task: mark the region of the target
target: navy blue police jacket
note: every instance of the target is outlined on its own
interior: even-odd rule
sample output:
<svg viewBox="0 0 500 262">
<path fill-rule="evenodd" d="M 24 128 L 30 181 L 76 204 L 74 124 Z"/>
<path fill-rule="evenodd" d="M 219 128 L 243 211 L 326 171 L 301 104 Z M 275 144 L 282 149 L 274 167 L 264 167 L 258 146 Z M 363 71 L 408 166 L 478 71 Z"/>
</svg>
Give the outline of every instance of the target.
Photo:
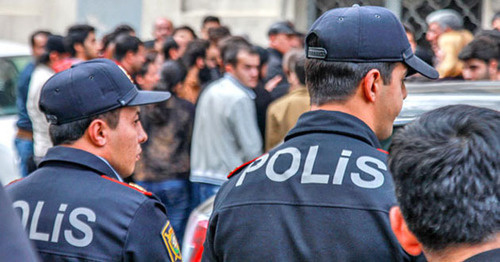
<svg viewBox="0 0 500 262">
<path fill-rule="evenodd" d="M 330 111 L 313 111 L 302 114 L 296 125 L 287 135 L 284 143 L 253 161 L 235 170 L 216 196 L 213 212 L 209 221 L 203 256 L 203 261 L 403 261 L 411 259 L 400 246 L 390 227 L 388 210 L 396 204 L 392 179 L 387 170 L 387 153 L 380 149 L 380 143 L 370 128 L 358 118 L 345 113 Z"/>
<path fill-rule="evenodd" d="M 12 208 L 12 204 L 5 192 L 3 186 L 0 185 L 0 216 L 1 220 L 0 227 L 0 261 L 23 261 L 27 262 L 34 261 L 38 261 L 38 258 L 22 227 L 18 216 L 17 216 Z"/>
<path fill-rule="evenodd" d="M 57 146 L 50 149 L 37 170 L 26 178 L 7 186 L 7 192 L 11 196 L 14 208 L 19 212 L 21 219 L 30 239 L 34 242 L 41 258 L 45 261 L 181 261 L 179 247 L 167 217 L 165 208 L 155 196 L 148 192 L 137 189 L 116 180 L 116 173 L 107 162 L 89 152 L 67 147 Z"/>
</svg>

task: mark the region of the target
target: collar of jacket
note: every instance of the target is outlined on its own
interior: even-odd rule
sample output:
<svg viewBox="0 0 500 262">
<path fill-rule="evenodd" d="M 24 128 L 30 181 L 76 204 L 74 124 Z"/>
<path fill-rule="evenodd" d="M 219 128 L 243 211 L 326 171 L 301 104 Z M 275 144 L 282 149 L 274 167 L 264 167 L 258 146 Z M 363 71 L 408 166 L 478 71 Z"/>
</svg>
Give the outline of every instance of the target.
<svg viewBox="0 0 500 262">
<path fill-rule="evenodd" d="M 110 166 L 97 156 L 93 154 L 83 150 L 62 146 L 56 146 L 49 149 L 46 155 L 40 163 L 40 167 L 56 162 L 63 162 L 80 166 L 82 166 L 87 169 L 90 169 L 94 171 L 99 175 L 104 175 L 114 179 L 117 179 L 115 171 Z"/>
<path fill-rule="evenodd" d="M 332 133 L 352 137 L 370 145 L 376 148 L 381 148 L 380 143 L 375 134 L 369 127 L 368 125 L 356 117 L 352 115 L 341 112 L 335 111 L 316 110 L 307 112 L 301 115 L 296 125 L 287 135 L 284 140 L 286 141 L 300 135 L 311 133 Z"/>
</svg>

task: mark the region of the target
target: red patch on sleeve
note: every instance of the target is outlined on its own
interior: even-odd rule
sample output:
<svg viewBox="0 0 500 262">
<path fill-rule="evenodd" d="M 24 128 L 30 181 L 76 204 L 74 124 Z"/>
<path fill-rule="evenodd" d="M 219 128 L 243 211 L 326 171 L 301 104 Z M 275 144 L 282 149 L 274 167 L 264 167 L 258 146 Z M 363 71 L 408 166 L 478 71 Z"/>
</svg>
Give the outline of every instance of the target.
<svg viewBox="0 0 500 262">
<path fill-rule="evenodd" d="M 18 178 L 20 179 L 16 179 L 7 184 L 6 187 L 18 182 L 24 179 L 25 178 Z"/>
<path fill-rule="evenodd" d="M 390 153 L 380 148 L 377 148 L 377 150 L 383 153 L 388 154 Z"/>
<path fill-rule="evenodd" d="M 260 156 L 255 158 L 254 159 L 247 162 L 238 167 L 232 171 L 230 173 L 227 177 L 228 178 L 232 177 L 233 175 L 237 173 L 244 168 L 256 160 L 260 157 L 262 156 Z"/>
</svg>

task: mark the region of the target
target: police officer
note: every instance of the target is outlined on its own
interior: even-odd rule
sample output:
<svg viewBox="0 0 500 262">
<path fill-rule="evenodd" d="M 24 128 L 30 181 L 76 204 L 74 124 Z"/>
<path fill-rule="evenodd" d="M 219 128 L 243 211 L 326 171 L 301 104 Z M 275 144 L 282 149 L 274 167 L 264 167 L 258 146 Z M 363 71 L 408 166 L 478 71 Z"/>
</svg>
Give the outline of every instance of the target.
<svg viewBox="0 0 500 262">
<path fill-rule="evenodd" d="M 30 238 L 34 242 L 43 261 L 148 261 L 181 260 L 178 243 L 166 215 L 166 210 L 159 200 L 150 193 L 123 183 L 122 178 L 129 176 L 133 171 L 141 152 L 140 144 L 148 140 L 139 120 L 139 105 L 154 103 L 166 100 L 171 95 L 167 92 L 154 92 L 138 91 L 123 71 L 112 61 L 104 59 L 94 59 L 77 65 L 50 78 L 43 87 L 39 104 L 50 123 L 50 135 L 55 147 L 51 148 L 41 163 L 39 169 L 27 178 L 11 185 L 7 189 L 13 201 L 13 205 L 20 213 L 22 222 Z"/>
<path fill-rule="evenodd" d="M 381 147 L 379 141 L 391 135 L 394 120 L 400 111 L 406 94 L 404 78 L 415 71 L 430 78 L 438 78 L 438 73 L 413 54 L 402 25 L 389 10 L 379 7 L 353 7 L 328 10 L 312 26 L 306 38 L 306 77 L 312 104 L 311 111 L 303 114 L 296 125 L 287 135 L 284 143 L 250 163 L 233 171 L 228 182 L 223 185 L 215 200 L 214 211 L 210 219 L 204 251 L 204 261 L 234 260 L 271 261 L 401 261 L 411 259 L 399 245 L 390 228 L 388 213 L 391 206 L 396 204 L 392 180 L 387 170 L 386 153 Z"/>
</svg>

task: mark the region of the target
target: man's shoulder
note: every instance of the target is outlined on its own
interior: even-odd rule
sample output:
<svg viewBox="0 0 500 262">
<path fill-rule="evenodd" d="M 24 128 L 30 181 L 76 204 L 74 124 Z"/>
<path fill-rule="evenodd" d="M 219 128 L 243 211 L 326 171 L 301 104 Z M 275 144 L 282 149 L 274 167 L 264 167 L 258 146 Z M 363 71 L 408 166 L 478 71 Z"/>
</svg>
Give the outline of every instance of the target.
<svg viewBox="0 0 500 262">
<path fill-rule="evenodd" d="M 29 62 L 23 69 L 20 73 L 19 76 L 20 79 L 30 78 L 35 68 L 35 64 L 33 62 Z"/>
<path fill-rule="evenodd" d="M 50 68 L 45 65 L 41 64 L 42 65 L 38 65 L 35 67 L 31 76 L 30 86 L 35 85 L 43 85 L 54 73 Z"/>
<path fill-rule="evenodd" d="M 289 106 L 294 106 L 295 102 L 308 101 L 309 100 L 305 100 L 303 96 L 293 92 L 290 92 L 272 102 L 269 106 L 269 110 L 279 110 L 285 108 Z"/>
<path fill-rule="evenodd" d="M 222 78 L 205 87 L 208 88 L 201 94 L 200 100 L 209 98 L 212 99 L 218 99 L 224 101 L 225 103 L 234 101 L 234 99 L 240 98 L 244 99 L 249 97 L 242 88 L 238 87 L 233 81 L 227 78 Z M 232 100 L 226 100 L 230 98 Z"/>
</svg>

